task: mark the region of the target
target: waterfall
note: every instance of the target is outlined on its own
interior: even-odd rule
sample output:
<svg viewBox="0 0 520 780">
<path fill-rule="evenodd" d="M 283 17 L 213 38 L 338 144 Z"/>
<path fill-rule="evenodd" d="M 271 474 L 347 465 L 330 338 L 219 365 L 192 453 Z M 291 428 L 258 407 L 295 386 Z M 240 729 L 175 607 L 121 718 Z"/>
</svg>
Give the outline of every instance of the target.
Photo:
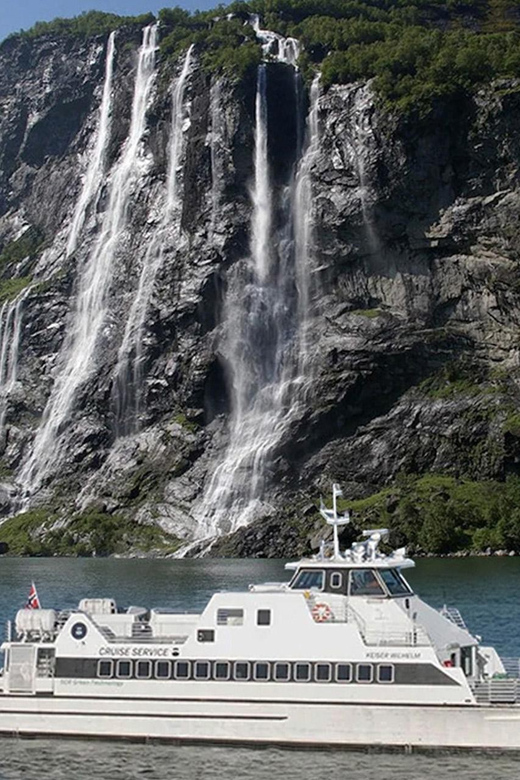
<svg viewBox="0 0 520 780">
<path fill-rule="evenodd" d="M 27 496 L 40 487 L 51 465 L 55 466 L 59 450 L 57 446 L 59 436 L 72 411 L 77 391 L 89 377 L 94 367 L 95 352 L 106 315 L 108 293 L 112 278 L 116 250 L 126 226 L 129 201 L 139 172 L 139 152 L 146 124 L 146 114 L 154 81 L 157 25 L 151 25 L 143 29 L 143 40 L 139 50 L 129 134 L 119 158 L 114 167 L 109 185 L 108 203 L 98 236 L 86 260 L 80 276 L 73 318 L 62 349 L 56 378 L 34 441 L 31 455 L 21 471 L 20 480 Z"/>
<path fill-rule="evenodd" d="M 13 300 L 4 303 L 0 311 L 0 433 L 3 433 L 9 397 L 17 381 L 18 369 L 18 359 L 22 325 L 24 303 L 32 287 L 27 287 Z"/>
<path fill-rule="evenodd" d="M 194 45 L 192 44 L 186 53 L 180 73 L 173 83 L 171 92 L 172 98 L 171 124 L 166 189 L 166 197 L 161 220 L 148 245 L 142 264 L 138 286 L 129 312 L 115 370 L 115 410 L 118 434 L 123 435 L 137 429 L 139 417 L 143 378 L 143 334 L 146 317 L 157 274 L 162 264 L 166 240 L 170 232 L 174 232 L 174 238 L 179 238 L 182 212 L 181 207 L 179 168 L 182 156 L 186 129 L 186 113 L 185 98 L 186 84 L 191 68 Z"/>
<path fill-rule="evenodd" d="M 371 122 L 371 115 L 374 105 L 374 99 L 370 87 L 366 85 L 360 88 L 356 87 L 353 94 L 351 133 L 346 140 L 350 146 L 355 169 L 358 174 L 360 203 L 364 227 L 369 248 L 372 253 L 377 253 L 380 249 L 380 241 L 374 221 L 373 210 L 373 191 L 371 185 L 370 167 L 375 156 L 372 152 L 376 142 Z"/>
<path fill-rule="evenodd" d="M 267 118 L 266 71 L 265 65 L 260 65 L 258 69 L 255 109 L 255 147 L 254 160 L 255 178 L 252 199 L 253 206 L 251 254 L 259 281 L 264 282 L 269 274 L 272 208 L 267 139 Z"/>
<path fill-rule="evenodd" d="M 223 191 L 222 183 L 224 178 L 224 168 L 222 162 L 222 149 L 225 137 L 225 117 L 222 104 L 221 87 L 221 80 L 216 80 L 212 85 L 210 91 L 210 129 L 209 138 L 211 169 L 211 210 L 210 237 L 214 240 L 216 223 L 219 213 Z"/>
<path fill-rule="evenodd" d="M 270 509 L 264 502 L 274 450 L 279 444 L 298 406 L 298 393 L 302 383 L 300 351 L 302 344 L 300 332 L 309 312 L 309 272 L 311 227 L 308 222 L 311 209 L 311 169 L 318 150 L 318 80 L 314 82 L 311 92 L 311 110 L 307 124 L 307 136 L 304 153 L 297 162 L 298 167 L 290 182 L 277 194 L 270 175 L 268 153 L 267 67 L 261 64 L 258 69 L 255 109 L 254 158 L 254 179 L 251 195 L 252 206 L 250 258 L 230 269 L 224 314 L 221 350 L 230 368 L 232 387 L 232 412 L 230 420 L 229 443 L 223 458 L 208 480 L 201 504 L 194 513 L 198 523 L 196 534 L 199 539 L 210 539 L 221 533 L 232 532 Z M 281 37 L 261 30 L 256 23 L 257 35 L 273 36 L 279 51 L 285 51 Z M 302 101 L 296 100 L 297 113 Z M 275 213 L 282 218 L 275 222 Z"/>
<path fill-rule="evenodd" d="M 76 204 L 73 216 L 66 249 L 66 255 L 70 256 L 76 248 L 79 235 L 85 222 L 88 209 L 92 202 L 92 211 L 95 209 L 103 181 L 104 172 L 105 154 L 110 134 L 112 107 L 112 86 L 115 44 L 115 32 L 111 32 L 108 40 L 105 67 L 105 74 L 96 139 L 90 162 L 88 166 L 80 196 Z"/>
<path fill-rule="evenodd" d="M 306 124 L 305 147 L 296 178 L 293 206 L 295 270 L 298 295 L 298 305 L 300 333 L 300 373 L 305 374 L 309 355 L 311 292 L 311 268 L 313 256 L 314 228 L 314 210 L 312 183 L 313 169 L 320 150 L 319 121 L 319 88 L 320 74 L 318 73 L 313 80 L 310 90 L 310 105 Z"/>
</svg>

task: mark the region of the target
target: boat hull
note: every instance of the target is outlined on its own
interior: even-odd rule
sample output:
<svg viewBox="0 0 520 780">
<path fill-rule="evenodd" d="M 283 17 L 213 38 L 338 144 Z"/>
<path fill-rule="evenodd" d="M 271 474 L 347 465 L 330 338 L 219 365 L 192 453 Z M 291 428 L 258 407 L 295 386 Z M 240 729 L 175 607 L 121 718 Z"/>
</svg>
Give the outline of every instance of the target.
<svg viewBox="0 0 520 780">
<path fill-rule="evenodd" d="M 117 739 L 175 741 L 302 746 L 333 746 L 347 748 L 381 748 L 411 750 L 436 749 L 520 750 L 520 707 L 512 705 L 489 706 L 473 705 L 462 706 L 444 705 L 422 706 L 407 705 L 353 704 L 330 702 L 315 703 L 188 699 L 181 700 L 105 699 L 88 697 L 22 696 L 3 695 L 0 699 L 0 734 L 23 736 L 50 736 Z"/>
</svg>

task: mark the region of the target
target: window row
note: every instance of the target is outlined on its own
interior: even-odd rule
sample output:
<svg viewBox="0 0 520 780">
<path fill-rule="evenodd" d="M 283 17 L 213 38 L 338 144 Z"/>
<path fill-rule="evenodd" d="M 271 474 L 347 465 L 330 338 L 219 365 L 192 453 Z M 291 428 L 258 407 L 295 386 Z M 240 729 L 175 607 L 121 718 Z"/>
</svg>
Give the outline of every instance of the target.
<svg viewBox="0 0 520 780">
<path fill-rule="evenodd" d="M 262 681 L 285 682 L 390 683 L 394 682 L 394 666 L 390 664 L 346 663 L 332 663 L 247 661 L 163 660 L 158 661 L 146 660 L 107 660 L 98 661 L 97 674 L 98 678 L 139 679 L 210 680 L 215 681 Z"/>
</svg>

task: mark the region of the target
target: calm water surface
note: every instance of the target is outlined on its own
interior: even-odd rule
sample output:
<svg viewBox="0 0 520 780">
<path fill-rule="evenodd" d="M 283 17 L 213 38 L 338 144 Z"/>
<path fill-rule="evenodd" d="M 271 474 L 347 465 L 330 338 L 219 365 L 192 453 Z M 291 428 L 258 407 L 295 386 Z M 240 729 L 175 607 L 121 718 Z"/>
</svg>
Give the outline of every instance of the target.
<svg viewBox="0 0 520 780">
<path fill-rule="evenodd" d="M 370 754 L 352 752 L 151 745 L 77 741 L 0 739 L 0 780 L 89 780 L 93 778 L 170 780 L 198 780 L 202 778 L 259 780 L 333 778 L 337 780 L 398 780 L 436 780 L 455 777 L 459 780 L 520 780 L 520 762 L 517 758 L 480 755 L 428 755 Z M 43 607 L 73 607 L 82 597 L 113 596 L 119 604 L 166 607 L 190 611 L 201 609 L 216 589 L 240 590 L 252 582 L 286 580 L 282 561 L 237 560 L 179 561 L 88 559 L 0 559 L 0 623 L 4 623 L 25 602 L 31 580 L 36 582 Z M 420 595 L 438 608 L 446 603 L 460 609 L 470 629 L 507 655 L 520 655 L 520 558 L 420 560 L 417 569 L 407 573 L 409 580 Z"/>
</svg>

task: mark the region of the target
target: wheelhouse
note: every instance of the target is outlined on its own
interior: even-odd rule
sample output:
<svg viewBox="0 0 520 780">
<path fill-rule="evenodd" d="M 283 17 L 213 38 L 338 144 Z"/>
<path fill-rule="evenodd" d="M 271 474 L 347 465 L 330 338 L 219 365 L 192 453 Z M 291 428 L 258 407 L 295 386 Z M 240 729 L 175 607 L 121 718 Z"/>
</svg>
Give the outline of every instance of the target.
<svg viewBox="0 0 520 780">
<path fill-rule="evenodd" d="M 303 565 L 298 568 L 289 584 L 291 590 L 316 591 L 354 597 L 359 596 L 375 598 L 399 598 L 413 595 L 411 588 L 397 568 L 385 568 L 357 567 L 353 568 L 333 566 L 326 566 L 320 567 Z"/>
</svg>

